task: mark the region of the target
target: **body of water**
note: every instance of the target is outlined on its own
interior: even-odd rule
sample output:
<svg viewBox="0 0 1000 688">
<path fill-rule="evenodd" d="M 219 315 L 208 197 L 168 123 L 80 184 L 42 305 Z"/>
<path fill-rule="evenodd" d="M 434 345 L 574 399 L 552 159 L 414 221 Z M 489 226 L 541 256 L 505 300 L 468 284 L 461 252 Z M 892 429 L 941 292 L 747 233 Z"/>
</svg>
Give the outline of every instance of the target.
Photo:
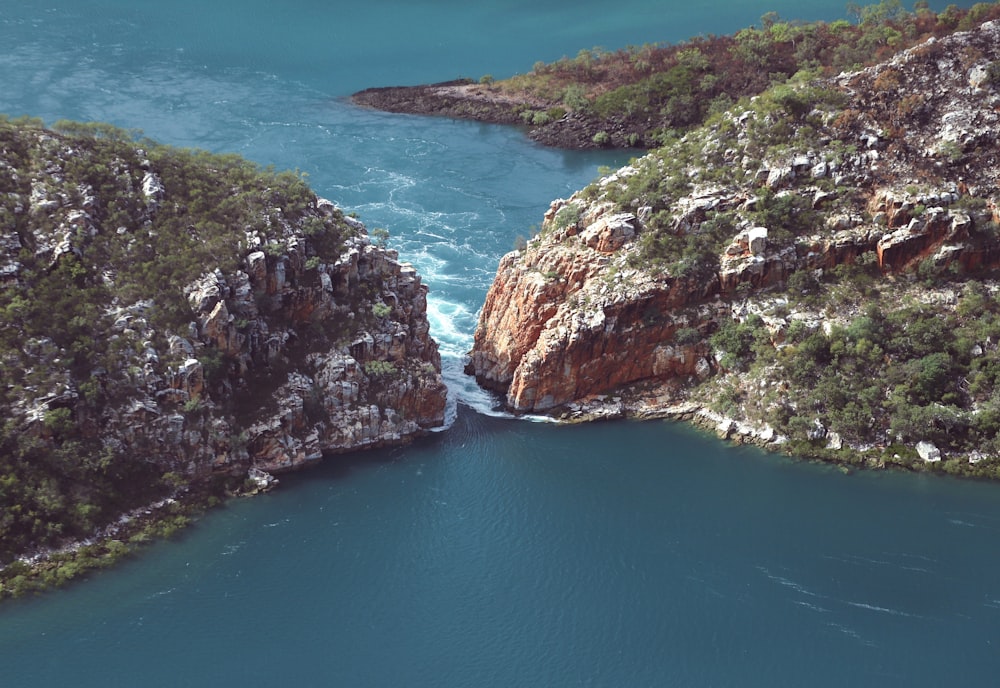
<svg viewBox="0 0 1000 688">
<path fill-rule="evenodd" d="M 994 685 L 1000 668 L 1000 485 L 898 474 L 853 474 L 724 445 L 676 424 L 624 422 L 565 427 L 494 416 L 491 401 L 460 373 L 477 313 L 500 256 L 537 225 L 552 198 L 567 196 L 594 178 L 598 166 L 624 164 L 629 153 L 556 151 L 535 146 L 516 129 L 358 110 L 344 97 L 364 87 L 525 72 L 535 63 L 596 46 L 610 48 L 738 30 L 772 9 L 787 17 L 835 19 L 845 15 L 842 2 L 590 2 L 334 2 L 51 0 L 43 5 L 0 0 L 0 113 L 113 122 L 170 144 L 241 153 L 262 164 L 305 171 L 317 192 L 392 234 L 390 244 L 417 266 L 429 285 L 432 329 L 441 344 L 453 402 L 451 428 L 411 447 L 332 459 L 315 470 L 283 478 L 279 491 L 218 509 L 173 541 L 158 543 L 133 560 L 65 590 L 0 605 L 0 682 L 5 686 L 885 686 Z"/>
</svg>

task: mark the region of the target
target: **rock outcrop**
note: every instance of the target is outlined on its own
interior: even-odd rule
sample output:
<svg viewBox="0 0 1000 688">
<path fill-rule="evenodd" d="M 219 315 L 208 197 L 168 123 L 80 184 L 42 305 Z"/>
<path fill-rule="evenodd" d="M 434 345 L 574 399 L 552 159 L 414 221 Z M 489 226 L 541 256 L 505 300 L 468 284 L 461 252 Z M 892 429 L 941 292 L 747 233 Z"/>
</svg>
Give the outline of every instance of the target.
<svg viewBox="0 0 1000 688">
<path fill-rule="evenodd" d="M 0 290 L 4 322 L 0 333 L 1 407 L 5 420 L 0 446 L 3 472 L 19 477 L 14 484 L 27 521 L 5 520 L 0 561 L 26 546 L 48 545 L 70 535 L 84 536 L 125 509 L 224 474 L 267 484 L 263 474 L 299 468 L 330 454 L 406 442 L 444 424 L 445 394 L 438 349 L 428 331 L 426 288 L 415 269 L 391 250 L 371 244 L 363 224 L 312 193 L 296 175 L 275 175 L 232 156 L 193 154 L 157 146 L 147 152 L 111 128 L 67 125 L 70 134 L 0 122 Z M 49 536 L 31 535 L 32 522 L 42 518 L 53 525 Z M 32 506 L 41 483 L 50 496 L 44 506 Z M 26 474 L 18 467 L 30 461 L 43 468 Z"/>
<path fill-rule="evenodd" d="M 865 263 L 887 278 L 916 271 L 966 273 L 1000 266 L 1000 243 L 996 239 L 1000 170 L 1000 86 L 982 75 L 1000 72 L 1000 22 L 988 22 L 980 28 L 912 48 L 885 64 L 823 82 L 784 85 L 734 109 L 668 147 L 644 157 L 565 200 L 554 201 L 536 238 L 502 259 L 480 317 L 467 370 L 485 386 L 500 392 L 514 411 L 570 413 L 598 395 L 622 394 L 649 399 L 664 409 L 684 401 L 691 390 L 722 369 L 708 338 L 753 295 L 788 284 L 794 275 L 830 275 L 840 266 Z M 635 416 L 656 411 L 648 405 L 625 405 Z"/>
<path fill-rule="evenodd" d="M 168 445 L 186 472 L 257 469 L 278 472 L 301 467 L 328 454 L 404 442 L 443 423 L 445 398 L 437 346 L 430 337 L 426 314 L 426 289 L 413 267 L 399 262 L 394 253 L 371 245 L 359 223 L 342 256 L 335 263 L 306 268 L 304 253 L 272 255 L 252 250 L 235 274 L 208 273 L 186 289 L 195 317 L 185 339 L 174 334 L 168 346 L 186 356 L 208 351 L 222 360 L 215 387 L 206 390 L 204 363 L 192 356 L 147 379 L 141 409 L 149 420 L 140 426 L 124 417 L 109 428 L 127 428 L 129 442 Z M 308 332 L 353 321 L 357 324 L 351 336 L 338 342 Z M 188 411 L 170 413 L 156 406 L 158 398 Z M 141 317 L 128 319 L 128 328 L 145 327 Z M 370 284 L 375 297 L 361 297 L 357 291 Z M 321 199 L 317 205 L 332 214 L 332 206 Z M 114 432 L 106 434 L 105 443 L 114 441 Z M 147 355 L 160 355 L 152 348 Z"/>
<path fill-rule="evenodd" d="M 598 248 L 589 247 L 586 239 L 625 222 L 619 215 L 610 222 L 596 216 L 573 241 L 555 241 L 542 251 L 532 247 L 523 254 L 515 252 L 502 258 L 497 277 L 486 298 L 468 368 L 485 386 L 506 393 L 509 406 L 517 411 L 545 411 L 592 394 L 606 392 L 627 383 L 658 377 L 675 378 L 707 374 L 709 370 L 704 342 L 676 341 L 677 332 L 714 318 L 717 305 L 704 300 L 712 286 L 685 280 L 666 282 L 649 278 L 643 271 L 627 268 L 614 272 L 609 269 L 609 257 Z M 549 223 L 561 206 L 558 201 L 546 216 Z"/>
<path fill-rule="evenodd" d="M 136 447 L 161 447 L 171 463 L 186 474 L 253 469 L 275 472 L 298 468 L 327 454 L 404 442 L 443 423 L 446 390 L 440 376 L 440 358 L 426 319 L 426 287 L 412 266 L 399 262 L 394 252 L 372 246 L 359 222 L 341 257 L 332 263 L 306 267 L 305 237 L 290 236 L 291 252 L 275 255 L 251 250 L 235 273 L 210 272 L 185 288 L 195 318 L 184 335 L 168 334 L 165 352 L 152 344 L 142 352 L 146 363 L 136 380 L 136 397 L 126 407 L 108 409 L 101 440 L 118 451 L 134 451 Z M 144 315 L 156 300 L 115 309 L 116 333 L 152 342 L 158 338 Z M 316 206 L 332 217 L 333 206 L 320 198 Z M 210 373 L 215 383 L 206 382 L 205 360 L 218 367 Z M 329 327 L 342 330 L 327 340 Z M 367 285 L 371 296 L 361 294 Z"/>
</svg>

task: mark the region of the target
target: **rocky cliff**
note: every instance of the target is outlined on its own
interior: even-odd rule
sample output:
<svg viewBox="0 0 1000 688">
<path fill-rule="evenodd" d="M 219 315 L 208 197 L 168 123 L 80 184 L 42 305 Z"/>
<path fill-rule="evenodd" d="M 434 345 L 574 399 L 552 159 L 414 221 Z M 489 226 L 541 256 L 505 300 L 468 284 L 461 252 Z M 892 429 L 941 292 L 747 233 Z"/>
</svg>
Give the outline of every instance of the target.
<svg viewBox="0 0 1000 688">
<path fill-rule="evenodd" d="M 327 201 L 318 198 L 315 204 L 321 216 L 338 218 L 352 229 L 341 256 L 331 263 L 307 267 L 308 237 L 288 235 L 286 251 L 274 256 L 259 250 L 247 252 L 242 268 L 229 276 L 216 270 L 184 288 L 195 315 L 188 339 L 169 337 L 168 356 L 179 354 L 185 360 L 145 380 L 147 396 L 129 407 L 146 416 L 149 403 L 166 396 L 182 407 L 198 404 L 188 415 L 156 409 L 150 425 L 134 423 L 123 417 L 122 428 L 144 427 L 142 442 L 165 443 L 176 448 L 186 471 L 257 468 L 271 473 L 297 468 L 328 454 L 404 442 L 444 423 L 445 388 L 440 376 L 440 358 L 426 319 L 426 288 L 413 266 L 399 262 L 396 253 L 371 245 L 360 222 L 343 216 Z M 205 367 L 194 354 L 207 349 L 222 360 L 215 390 L 205 388 Z M 141 309 L 137 323 L 125 310 L 126 328 L 142 327 Z"/>
<path fill-rule="evenodd" d="M 440 376 L 440 358 L 426 321 L 426 287 L 413 267 L 399 261 L 395 252 L 371 243 L 363 224 L 312 193 L 297 175 L 262 170 L 236 157 L 175 150 L 99 125 L 62 124 L 57 131 L 10 121 L 0 122 L 0 284 L 3 435 L 0 439 L 4 493 L 0 562 L 28 548 L 88 535 L 126 510 L 226 474 L 268 483 L 270 473 L 302 467 L 329 454 L 404 442 L 443 424 L 446 390 Z"/>
<path fill-rule="evenodd" d="M 745 366 L 725 360 L 726 332 L 752 317 L 758 327 L 755 374 L 770 387 L 790 389 L 784 365 L 789 327 L 829 334 L 849 325 L 869 301 L 930 302 L 948 280 L 953 314 L 956 294 L 971 275 L 986 276 L 1000 261 L 997 232 L 1000 167 L 1000 24 L 990 21 L 978 29 L 928 41 L 874 67 L 824 80 L 795 78 L 710 119 L 706 125 L 602 179 L 567 199 L 553 202 L 536 237 L 502 259 L 480 317 L 467 370 L 483 384 L 504 394 L 509 408 L 521 412 L 549 412 L 574 418 L 587 408 L 600 414 L 691 415 L 694 408 L 726 408 L 728 414 L 772 431 L 774 408 L 753 408 Z M 855 433 L 866 447 L 893 442 L 893 411 L 880 406 L 864 419 L 872 431 Z M 806 410 L 793 406 L 783 417 L 824 416 L 826 409 Z M 967 394 L 956 408 L 971 414 L 977 403 Z M 742 403 L 719 403 L 722 389 Z M 994 350 L 987 336 L 977 347 Z M 898 362 L 889 352 L 885 365 Z"/>
</svg>

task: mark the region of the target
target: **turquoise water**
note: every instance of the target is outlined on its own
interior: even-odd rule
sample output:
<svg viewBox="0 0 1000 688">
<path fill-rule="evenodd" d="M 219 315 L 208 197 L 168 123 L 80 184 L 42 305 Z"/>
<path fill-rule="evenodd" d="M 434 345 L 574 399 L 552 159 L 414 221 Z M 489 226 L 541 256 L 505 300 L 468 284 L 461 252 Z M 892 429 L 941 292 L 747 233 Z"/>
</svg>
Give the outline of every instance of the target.
<svg viewBox="0 0 1000 688">
<path fill-rule="evenodd" d="M 596 44 L 611 47 L 739 29 L 773 8 L 788 16 L 835 19 L 844 13 L 840 2 L 594 2 L 414 3 L 373 1 L 345 7 L 326 2 L 141 2 L 49 0 L 42 8 L 0 1 L 0 112 L 110 121 L 170 143 L 239 152 L 266 165 L 304 170 L 319 193 L 392 233 L 392 245 L 420 268 L 432 290 L 429 307 L 454 399 L 450 429 L 408 448 L 332 460 L 313 471 L 283 478 L 281 489 L 264 497 L 229 504 L 173 541 L 160 543 L 125 565 L 44 597 L 0 605 L 0 684 L 7 686 L 270 686 L 883 686 L 993 685 L 1000 666 L 1000 486 L 898 474 L 840 474 L 836 470 L 728 447 L 674 424 L 613 423 L 568 428 L 497 417 L 490 402 L 459 372 L 480 304 L 500 256 L 539 221 L 549 202 L 589 182 L 599 165 L 625 162 L 628 153 L 571 153 L 538 148 L 513 129 L 359 111 L 343 97 L 365 86 L 511 74 Z"/>
</svg>

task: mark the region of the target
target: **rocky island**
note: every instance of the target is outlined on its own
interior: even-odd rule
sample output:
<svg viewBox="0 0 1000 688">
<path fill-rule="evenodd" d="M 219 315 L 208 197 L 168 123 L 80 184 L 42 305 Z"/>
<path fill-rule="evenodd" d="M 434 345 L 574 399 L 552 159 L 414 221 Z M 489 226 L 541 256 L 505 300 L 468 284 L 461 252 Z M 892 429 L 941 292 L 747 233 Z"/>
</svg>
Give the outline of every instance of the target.
<svg viewBox="0 0 1000 688">
<path fill-rule="evenodd" d="M 1000 285 L 993 272 L 1000 262 L 1000 22 L 990 21 L 970 30 L 932 38 L 874 66 L 825 78 L 794 77 L 707 119 L 704 123 L 549 208 L 539 234 L 502 259 L 480 318 L 467 371 L 504 396 L 510 409 L 573 419 L 631 416 L 686 418 L 710 424 L 724 437 L 850 464 L 926 468 L 1000 478 L 1000 386 Z"/>
<path fill-rule="evenodd" d="M 299 468 L 330 454 L 405 442 L 443 424 L 446 394 L 437 346 L 428 333 L 425 286 L 416 271 L 378 241 L 373 244 L 363 224 L 312 192 L 298 174 L 262 170 L 238 156 L 172 149 L 107 126 L 60 122 L 49 130 L 36 121 L 0 121 L 0 353 L 3 430 L 0 443 L 2 593 L 31 588 L 30 574 L 40 568 L 47 582 L 61 582 L 95 561 L 110 561 L 150 534 L 141 525 L 172 526 L 183 520 L 189 504 L 219 494 L 266 488 L 274 473 Z M 65 557 L 31 557 L 74 542 Z"/>
</svg>

